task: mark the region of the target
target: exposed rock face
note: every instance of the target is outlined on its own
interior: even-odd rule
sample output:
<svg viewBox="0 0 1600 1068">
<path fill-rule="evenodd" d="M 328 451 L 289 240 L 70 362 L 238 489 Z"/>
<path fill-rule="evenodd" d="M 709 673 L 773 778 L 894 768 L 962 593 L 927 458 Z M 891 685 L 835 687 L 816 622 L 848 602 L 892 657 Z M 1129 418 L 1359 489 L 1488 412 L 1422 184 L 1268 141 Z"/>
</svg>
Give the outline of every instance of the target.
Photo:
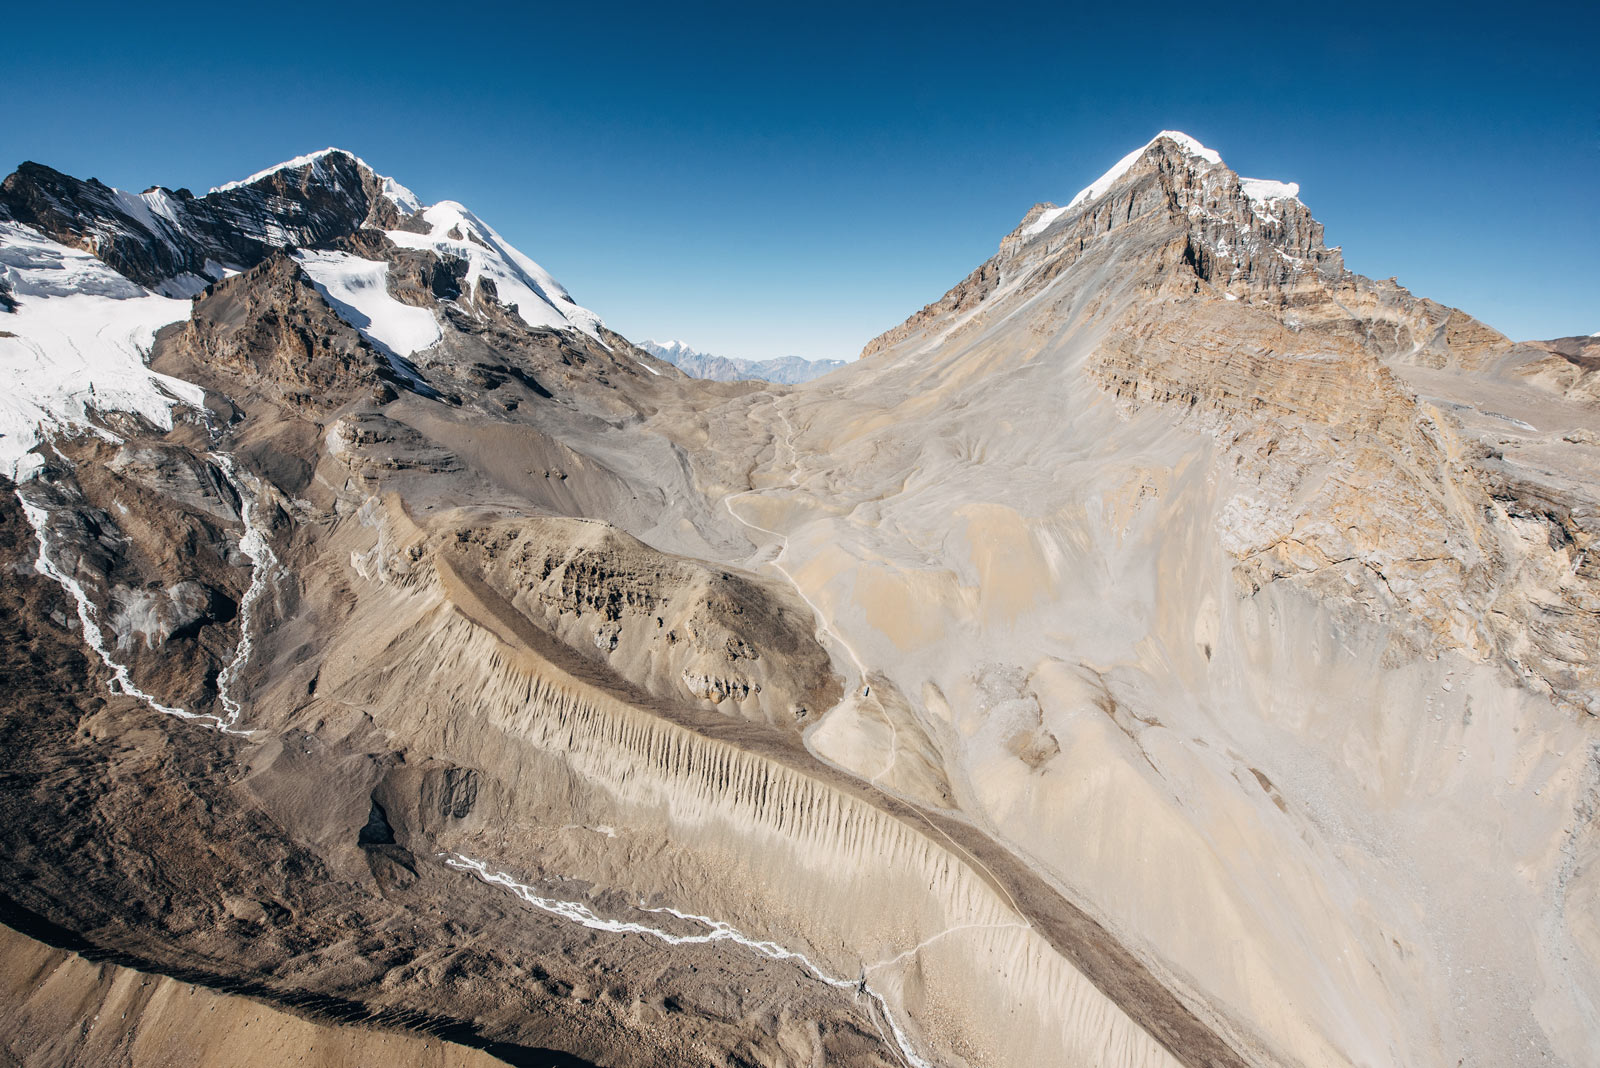
<svg viewBox="0 0 1600 1068">
<path fill-rule="evenodd" d="M 155 187 L 138 196 L 116 190 L 93 179 L 84 182 L 37 163 L 24 163 L 0 185 L 0 198 L 11 217 L 66 245 L 91 252 L 129 279 L 170 296 L 188 296 L 229 272 L 254 267 L 276 248 L 313 245 L 354 232 L 367 223 L 393 223 L 401 214 L 394 202 L 382 196 L 384 181 L 348 152 L 328 151 L 301 167 L 276 171 L 251 184 L 196 197 L 188 191 Z"/>
<path fill-rule="evenodd" d="M 289 257 L 277 253 L 247 272 L 219 283 L 214 293 L 198 305 L 194 315 L 182 327 L 172 346 L 221 373 L 271 392 L 286 403 L 314 410 L 338 408 L 374 385 L 374 379 L 393 379 L 380 355 L 331 310 Z"/>
<path fill-rule="evenodd" d="M 866 358 L 902 341 L 930 325 L 976 308 L 994 292 L 999 280 L 999 270 L 992 260 L 979 267 L 949 291 L 938 301 L 928 305 L 901 324 L 867 343 L 860 357 Z M 1039 204 L 1030 215 L 1032 219 L 1044 206 Z"/>
<path fill-rule="evenodd" d="M 1476 659 L 1494 658 L 1568 700 L 1600 713 L 1594 649 L 1600 648 L 1600 591 L 1587 567 L 1587 549 L 1598 532 L 1588 502 L 1530 532 L 1516 527 L 1512 517 L 1550 515 L 1531 486 L 1518 492 L 1492 447 L 1418 399 L 1391 367 L 1480 369 L 1514 349 L 1505 338 L 1460 312 L 1412 296 L 1392 282 L 1376 283 L 1346 271 L 1337 250 L 1324 247 L 1322 228 L 1295 196 L 1252 197 L 1238 175 L 1165 137 L 1156 141 L 1112 188 L 1074 213 L 1037 205 L 991 260 L 939 302 L 866 347 L 868 354 L 917 333 L 953 332 L 996 311 L 984 303 L 1004 287 L 1004 306 L 1026 301 L 1070 274 L 1118 271 L 1142 293 L 1099 346 L 1088 372 L 1128 407 L 1164 406 L 1186 425 L 1220 436 L 1230 451 L 1230 465 L 1245 487 L 1226 503 L 1218 524 L 1247 587 L 1282 578 L 1347 599 L 1353 592 L 1376 618 L 1403 617 L 1395 639 L 1427 652 L 1460 648 Z"/>
<path fill-rule="evenodd" d="M 1510 373 L 1528 380 L 1542 389 L 1553 391 L 1589 408 L 1600 407 L 1600 337 L 1591 335 L 1529 342 L 1515 350 L 1520 359 L 1508 360 Z"/>
<path fill-rule="evenodd" d="M 751 521 L 785 535 L 784 566 L 861 662 L 882 670 L 911 708 L 831 717 L 812 736 L 834 760 L 880 782 L 898 783 L 896 751 L 937 752 L 958 805 L 1105 910 L 1106 919 L 1279 1055 L 1312 1063 L 1581 1063 L 1598 1027 L 1590 1005 L 1600 962 L 1585 914 L 1594 893 L 1573 858 L 1591 855 L 1599 605 L 1592 563 L 1595 411 L 1571 392 L 1576 375 L 1524 370 L 1559 355 L 1514 345 L 1464 314 L 1348 272 L 1289 187 L 1243 179 L 1182 136 L 1159 138 L 1066 208 L 1038 205 L 988 262 L 834 378 L 756 410 L 801 469 L 737 504 Z M 1503 849 L 1482 828 L 1515 824 L 1519 846 Z M 1574 992 L 1559 1007 L 1523 992 L 1557 987 Z M 1507 923 L 1537 938 L 1506 939 Z M 1474 902 L 1496 900 L 1492 922 Z"/>
<path fill-rule="evenodd" d="M 844 360 L 809 360 L 796 356 L 788 356 L 760 361 L 719 356 L 691 349 L 681 341 L 659 342 L 646 340 L 638 344 L 640 348 L 675 366 L 692 377 L 720 381 L 760 380 L 783 384 L 797 384 L 810 381 L 845 365 Z"/>
<path fill-rule="evenodd" d="M 545 622 L 568 647 L 603 664 L 659 699 L 682 704 L 697 698 L 727 714 L 751 718 L 785 728 L 799 728 L 842 696 L 825 653 L 811 637 L 807 610 L 788 587 L 717 569 L 691 559 L 667 557 L 608 525 L 579 520 L 502 521 L 490 526 L 462 527 L 443 536 L 450 553 L 465 557 L 495 588 L 518 591 L 512 601 L 525 616 Z"/>
<path fill-rule="evenodd" d="M 423 205 L 346 153 L 317 153 L 206 196 L 128 195 L 29 166 L 5 183 L 0 278 L 23 280 L 0 355 L 35 373 L 61 306 L 133 320 L 155 340 L 106 358 L 121 387 L 28 408 L 48 415 L 0 503 L 0 744 L 7 753 L 0 885 L 12 911 L 145 969 L 317 1015 L 465 1036 L 514 1058 L 614 1065 L 1411 1065 L 1584 1063 L 1600 1032 L 1596 708 L 1595 497 L 1600 461 L 1586 341 L 1512 344 L 1463 314 L 1347 272 L 1292 186 L 1240 178 L 1204 147 L 1172 134 L 1135 153 L 1065 208 L 1038 205 L 969 278 L 837 373 L 799 390 L 693 380 L 612 332 L 460 204 Z"/>
</svg>

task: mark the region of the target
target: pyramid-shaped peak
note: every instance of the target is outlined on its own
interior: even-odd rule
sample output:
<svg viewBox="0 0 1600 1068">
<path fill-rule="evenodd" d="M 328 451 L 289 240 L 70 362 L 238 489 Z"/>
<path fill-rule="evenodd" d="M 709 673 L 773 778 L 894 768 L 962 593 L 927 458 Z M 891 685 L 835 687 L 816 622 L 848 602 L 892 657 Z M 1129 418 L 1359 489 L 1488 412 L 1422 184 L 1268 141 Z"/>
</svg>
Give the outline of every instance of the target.
<svg viewBox="0 0 1600 1068">
<path fill-rule="evenodd" d="M 1125 156 L 1093 183 L 1079 192 L 1068 204 L 1067 208 L 1072 208 L 1101 196 L 1107 191 L 1159 142 L 1166 141 L 1173 143 L 1186 155 L 1210 165 L 1220 165 L 1222 161 L 1219 153 L 1207 147 L 1194 138 L 1180 131 L 1164 130 L 1143 145 Z"/>
<path fill-rule="evenodd" d="M 376 181 L 383 194 L 391 200 L 402 213 L 408 214 L 421 210 L 423 205 L 411 191 L 390 177 L 380 174 L 363 159 L 349 150 L 331 146 L 320 150 L 295 157 L 259 171 L 243 179 L 226 183 L 211 189 L 209 194 L 225 193 L 249 187 L 280 173 L 321 167 L 331 163 L 339 162 Z M 344 176 L 335 171 L 322 176 L 337 184 L 344 181 Z"/>
<path fill-rule="evenodd" d="M 1149 148 L 1164 139 L 1174 142 L 1190 156 L 1199 158 L 1211 164 L 1218 164 L 1222 162 L 1220 154 L 1204 145 L 1196 139 L 1180 131 L 1163 130 L 1145 145 L 1141 152 Z"/>
<path fill-rule="evenodd" d="M 320 150 L 291 158 L 257 172 L 243 179 L 229 182 L 211 189 L 211 193 L 225 192 L 253 185 L 281 172 L 298 170 L 314 166 L 325 160 L 341 159 L 376 176 L 376 171 L 359 156 L 347 150 L 331 146 Z"/>
</svg>

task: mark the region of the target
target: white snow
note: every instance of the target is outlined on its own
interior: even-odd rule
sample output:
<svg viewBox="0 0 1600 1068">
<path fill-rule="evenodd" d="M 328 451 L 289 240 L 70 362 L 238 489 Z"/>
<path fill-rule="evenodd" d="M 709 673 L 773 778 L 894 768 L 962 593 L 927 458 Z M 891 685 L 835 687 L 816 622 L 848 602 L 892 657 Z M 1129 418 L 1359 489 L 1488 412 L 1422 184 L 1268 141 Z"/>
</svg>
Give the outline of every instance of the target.
<svg viewBox="0 0 1600 1068">
<path fill-rule="evenodd" d="M 475 876 L 486 884 L 499 886 L 532 907 L 590 929 L 611 933 L 644 935 L 673 946 L 731 942 L 775 961 L 794 963 L 825 984 L 838 989 L 864 993 L 876 1002 L 908 1068 L 934 1068 L 916 1052 L 909 1036 L 901 1026 L 884 996 L 868 984 L 866 974 L 894 960 L 866 966 L 860 978 L 854 980 L 830 976 L 804 954 L 771 941 L 751 938 L 724 921 L 668 907 L 648 908 L 641 903 L 638 911 L 669 916 L 704 928 L 703 933 L 675 934 L 647 924 L 603 918 L 584 903 L 546 897 L 503 871 L 491 871 L 487 863 L 458 853 L 440 853 L 446 866 Z"/>
<path fill-rule="evenodd" d="M 165 297 L 188 300 L 202 292 L 210 285 L 212 280 L 190 272 L 186 272 L 163 281 L 156 288 L 156 292 Z"/>
<path fill-rule="evenodd" d="M 1093 183 L 1079 192 L 1065 207 L 1047 209 L 1024 232 L 1024 236 L 1035 236 L 1044 232 L 1068 211 L 1102 196 L 1136 164 L 1153 144 L 1164 138 L 1174 141 L 1188 156 L 1213 166 L 1222 164 L 1220 154 L 1182 132 L 1165 130 L 1139 148 L 1125 156 Z M 1240 178 L 1242 190 L 1260 215 L 1262 206 L 1286 199 L 1297 199 L 1300 191 L 1298 184 L 1264 179 Z"/>
<path fill-rule="evenodd" d="M 134 194 L 121 190 L 112 190 L 120 210 L 137 221 L 145 230 L 171 248 L 177 247 L 171 236 L 179 227 L 173 198 L 162 189 L 154 189 L 142 194 Z"/>
<path fill-rule="evenodd" d="M 356 329 L 386 357 L 394 373 L 431 396 L 432 390 L 404 360 L 438 343 L 443 333 L 431 310 L 401 303 L 388 292 L 388 264 L 337 251 L 297 250 L 291 254 L 319 292 L 341 319 Z"/>
<path fill-rule="evenodd" d="M 25 515 L 34 529 L 41 551 L 33 564 L 36 572 L 57 582 L 74 600 L 81 629 L 85 641 L 111 673 L 107 688 L 142 701 L 154 710 L 163 714 L 195 722 L 225 733 L 246 734 L 251 732 L 235 730 L 230 723 L 213 716 L 191 712 L 180 707 L 167 706 L 135 685 L 126 666 L 115 661 L 105 644 L 104 634 L 98 622 L 98 610 L 81 584 L 52 560 L 47 511 L 26 498 L 19 487 L 16 494 Z"/>
<path fill-rule="evenodd" d="M 1254 202 L 1265 203 L 1282 199 L 1297 199 L 1301 188 L 1297 183 L 1241 177 L 1240 182 L 1242 190 L 1247 197 Z"/>
<path fill-rule="evenodd" d="M 163 296 L 186 299 L 190 299 L 198 295 L 215 282 L 242 273 L 239 268 L 221 264 L 207 257 L 202 266 L 201 273 L 185 272 L 166 280 L 156 287 L 156 292 Z"/>
<path fill-rule="evenodd" d="M 243 483 L 231 456 L 221 452 L 211 454 L 211 458 L 218 466 L 238 494 L 241 502 L 241 517 L 245 530 L 240 539 L 239 548 L 252 563 L 251 581 L 239 604 L 239 639 L 233 659 L 216 676 L 217 697 L 226 711 L 225 725 L 235 727 L 243 710 L 233 691 L 239 674 L 248 663 L 253 650 L 252 626 L 257 605 L 278 576 L 280 566 L 258 514 L 259 508 L 255 497 Z"/>
<path fill-rule="evenodd" d="M 410 190 L 392 178 L 380 175 L 383 195 L 392 200 L 403 214 L 409 215 L 422 210 L 423 206 L 415 194 Z"/>
<path fill-rule="evenodd" d="M 600 316 L 576 304 L 564 288 L 548 272 L 512 246 L 463 205 L 453 201 L 443 201 L 424 210 L 423 218 L 431 229 L 426 235 L 404 231 L 386 231 L 387 236 L 398 246 L 429 251 L 466 260 L 469 265 L 465 281 L 475 292 L 485 279 L 492 281 L 500 303 L 516 307 L 517 315 L 530 326 L 580 330 L 599 341 Z"/>
<path fill-rule="evenodd" d="M 421 212 L 431 231 L 425 235 L 404 230 L 386 231 L 388 237 L 399 247 L 426 250 L 467 260 L 469 267 L 465 282 L 475 292 L 485 278 L 493 282 L 500 303 L 515 307 L 518 316 L 530 326 L 579 330 L 599 341 L 600 316 L 576 304 L 559 282 L 461 204 L 450 200 L 425 208 L 413 192 L 391 178 L 377 174 L 365 161 L 342 149 L 331 147 L 279 163 L 244 179 L 213 188 L 212 193 L 223 192 L 256 183 L 280 171 L 315 165 L 333 152 L 348 155 L 380 181 L 382 191 L 406 216 Z M 399 356 L 426 347 L 438 338 L 406 348 L 411 336 L 397 338 L 398 343 L 382 339 L 382 332 L 391 321 L 402 326 L 404 317 L 391 313 L 381 317 L 360 306 L 360 302 L 343 297 L 347 307 L 358 309 L 372 321 L 372 327 L 350 321 L 372 340 Z M 168 287 L 171 292 L 183 292 L 194 283 L 175 280 Z M 359 289 L 370 289 L 365 280 L 352 277 L 348 280 Z M 338 286 L 313 278 L 333 292 Z M 269 232 L 268 239 L 287 244 L 286 234 L 281 242 Z M 150 210 L 158 213 L 161 206 L 152 204 Z"/>
<path fill-rule="evenodd" d="M 1078 193 L 1068 204 L 1067 208 L 1075 207 L 1103 195 L 1131 168 L 1156 141 L 1166 138 L 1175 142 L 1189 155 L 1214 165 L 1222 163 L 1220 155 L 1182 132 L 1167 130 L 1161 132 L 1144 145 L 1124 157 L 1114 166 L 1093 183 Z"/>
<path fill-rule="evenodd" d="M 157 294 L 135 284 L 90 255 L 58 244 L 19 224 L 0 223 L 0 271 L 22 306 L 17 313 L 0 315 L 0 362 L 0 368 L 18 388 L 0 401 L 0 468 L 19 478 L 35 472 L 42 461 L 27 458 L 41 422 L 87 426 L 87 409 L 133 411 L 169 428 L 171 405 L 181 399 L 198 405 L 203 395 L 197 387 L 150 372 L 142 362 L 159 327 L 189 317 L 189 299 L 236 268 L 207 261 L 201 274 L 187 273 L 162 281 Z M 491 280 L 498 298 L 530 326 L 579 330 L 600 342 L 600 316 L 576 304 L 561 284 L 461 204 L 449 200 L 425 209 L 413 192 L 345 151 L 332 147 L 297 157 L 211 190 L 215 193 L 241 188 L 284 170 L 318 165 L 334 152 L 346 154 L 380 182 L 382 192 L 406 215 L 421 213 L 431 232 L 389 231 L 388 236 L 400 247 L 428 250 L 468 261 L 465 283 L 474 292 Z M 387 264 L 342 253 L 298 249 L 292 255 L 334 310 L 385 354 L 397 374 L 430 393 L 405 359 L 439 342 L 443 333 L 431 310 L 399 303 L 387 290 Z M 170 244 L 180 228 L 178 201 L 161 189 L 140 195 L 114 190 L 118 206 L 157 238 Z M 268 225 L 261 236 L 270 243 L 288 246 L 290 237 Z M 652 375 L 661 372 L 639 360 Z"/>
<path fill-rule="evenodd" d="M 345 150 L 330 146 L 319 151 L 295 157 L 267 168 L 241 180 L 229 182 L 211 189 L 210 193 L 224 192 L 248 186 L 281 171 L 295 169 L 314 164 L 330 154 L 342 154 L 350 157 L 362 168 L 373 174 L 380 181 L 382 194 L 392 200 L 403 214 L 410 214 L 422 209 L 422 205 L 413 192 L 393 179 L 379 174 L 359 156 Z"/>
<path fill-rule="evenodd" d="M 387 281 L 389 264 L 335 251 L 297 250 L 291 254 L 320 293 L 343 319 L 387 355 L 408 357 L 437 343 L 443 335 L 431 310 L 402 304 L 389 293 Z"/>
<path fill-rule="evenodd" d="M 695 352 L 689 344 L 680 340 L 674 340 L 663 342 L 658 342 L 651 339 L 647 339 L 640 345 L 645 346 L 653 346 L 662 350 L 669 351 L 676 355 Z"/>
<path fill-rule="evenodd" d="M 241 180 L 229 182 L 211 189 L 211 193 L 224 192 L 250 185 L 281 171 L 300 168 L 316 162 L 325 156 L 344 151 L 332 146 L 315 152 L 295 157 L 259 171 Z"/>
<path fill-rule="evenodd" d="M 8 386 L 0 400 L 0 469 L 19 482 L 36 472 L 43 461 L 29 451 L 39 442 L 41 427 L 72 427 L 107 434 L 90 422 L 89 411 L 123 411 L 139 414 L 161 428 L 171 428 L 171 406 L 180 402 L 201 406 L 204 391 L 192 384 L 151 371 L 144 363 L 157 329 L 190 316 L 190 301 L 159 296 L 125 278 L 88 253 L 62 246 L 24 225 L 0 221 L 0 271 L 20 304 L 17 311 L 0 317 L 0 341 L 0 376 Z"/>
<path fill-rule="evenodd" d="M 1043 232 L 1058 218 L 1067 211 L 1069 207 L 1055 207 L 1046 210 L 1040 216 L 1024 233 L 1029 236 L 1035 235 Z"/>
</svg>

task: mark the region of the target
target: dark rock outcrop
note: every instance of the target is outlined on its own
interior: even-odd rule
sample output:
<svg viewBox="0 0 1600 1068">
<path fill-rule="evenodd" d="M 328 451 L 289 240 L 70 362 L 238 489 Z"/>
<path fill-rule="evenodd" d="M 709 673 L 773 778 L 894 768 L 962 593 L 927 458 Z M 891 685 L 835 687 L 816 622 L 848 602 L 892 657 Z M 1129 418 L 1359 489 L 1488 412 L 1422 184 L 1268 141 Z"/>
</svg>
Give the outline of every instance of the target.
<svg viewBox="0 0 1600 1068">
<path fill-rule="evenodd" d="M 231 272 L 252 268 L 278 248 L 321 244 L 356 232 L 369 221 L 380 225 L 397 223 L 401 216 L 393 202 L 382 196 L 382 180 L 350 154 L 332 150 L 304 164 L 275 171 L 247 185 L 220 190 L 199 198 L 158 187 L 139 195 L 116 190 L 92 178 L 85 182 L 35 162 L 24 162 L 0 184 L 0 201 L 13 218 L 64 244 L 90 252 L 133 281 L 173 296 L 190 296 Z"/>
</svg>

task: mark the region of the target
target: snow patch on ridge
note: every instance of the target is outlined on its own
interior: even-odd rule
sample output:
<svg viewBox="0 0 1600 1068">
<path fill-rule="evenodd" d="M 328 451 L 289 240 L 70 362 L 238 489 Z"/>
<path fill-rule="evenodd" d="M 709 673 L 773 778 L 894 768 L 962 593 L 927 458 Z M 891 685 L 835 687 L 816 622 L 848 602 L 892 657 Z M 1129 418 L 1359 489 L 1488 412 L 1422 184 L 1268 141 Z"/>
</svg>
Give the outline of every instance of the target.
<svg viewBox="0 0 1600 1068">
<path fill-rule="evenodd" d="M 1298 183 L 1240 177 L 1241 188 L 1247 198 L 1255 202 L 1263 203 L 1283 199 L 1297 199 L 1300 191 Z"/>
<path fill-rule="evenodd" d="M 1024 233 L 1028 236 L 1036 235 L 1045 231 L 1052 223 L 1069 209 L 1070 205 L 1066 207 L 1056 207 L 1045 210 L 1040 216 Z"/>
<path fill-rule="evenodd" d="M 164 190 L 157 188 L 141 194 L 134 194 L 118 189 L 112 190 L 119 209 L 135 221 L 169 248 L 176 250 L 178 246 L 173 235 L 181 230 L 173 197 Z"/>
<path fill-rule="evenodd" d="M 1221 155 L 1182 132 L 1169 130 L 1161 132 L 1144 145 L 1124 157 L 1092 184 L 1079 192 L 1067 205 L 1068 210 L 1101 196 L 1124 175 L 1129 171 L 1153 144 L 1164 138 L 1174 141 L 1189 155 L 1213 165 L 1221 164 Z"/>
<path fill-rule="evenodd" d="M 199 386 L 151 371 L 144 362 L 159 328 L 189 318 L 190 301 L 160 296 L 125 278 L 88 253 L 59 244 L 23 225 L 0 221 L 0 273 L 20 304 L 14 313 L 0 315 L 0 375 L 9 386 L 0 398 L 0 470 L 19 483 L 33 475 L 43 463 L 32 451 L 45 427 L 72 427 L 107 434 L 90 419 L 90 411 L 120 411 L 138 414 L 164 430 L 172 426 L 171 408 L 179 402 L 201 407 L 204 395 Z"/>
<path fill-rule="evenodd" d="M 491 282 L 501 304 L 515 307 L 517 315 L 530 326 L 578 330 L 599 341 L 600 316 L 576 304 L 562 285 L 538 264 L 505 241 L 497 232 L 458 202 L 446 200 L 425 209 L 422 216 L 430 229 L 427 235 L 398 230 L 384 232 L 396 246 L 427 251 L 468 261 L 467 283 L 475 293 L 486 279 Z"/>
<path fill-rule="evenodd" d="M 211 189 L 210 194 L 222 193 L 252 185 L 282 171 L 292 170 L 314 165 L 333 154 L 348 156 L 361 168 L 372 174 L 380 183 L 382 194 L 392 201 L 403 214 L 411 214 L 422 210 L 422 204 L 413 192 L 392 178 L 380 175 L 360 157 L 346 150 L 331 146 L 318 151 L 295 157 L 267 168 L 241 180 L 229 182 Z M 153 194 L 144 194 L 147 198 Z"/>
<path fill-rule="evenodd" d="M 365 259 L 345 252 L 301 249 L 291 254 L 318 291 L 346 323 L 355 328 L 386 355 L 408 357 L 437 343 L 442 337 L 441 328 L 430 310 L 404 304 L 394 298 L 388 288 L 389 263 Z"/>
<path fill-rule="evenodd" d="M 312 164 L 331 154 L 340 153 L 349 155 L 362 165 L 367 166 L 360 158 L 335 147 L 331 146 L 321 150 L 292 158 L 259 171 L 243 179 L 229 182 L 211 189 L 210 193 L 225 192 L 251 185 L 282 171 L 301 168 Z"/>
<path fill-rule="evenodd" d="M 382 194 L 393 202 L 402 213 L 408 215 L 421 211 L 423 207 L 418 197 L 410 190 L 394 179 L 386 176 L 377 175 L 381 183 Z"/>
</svg>

